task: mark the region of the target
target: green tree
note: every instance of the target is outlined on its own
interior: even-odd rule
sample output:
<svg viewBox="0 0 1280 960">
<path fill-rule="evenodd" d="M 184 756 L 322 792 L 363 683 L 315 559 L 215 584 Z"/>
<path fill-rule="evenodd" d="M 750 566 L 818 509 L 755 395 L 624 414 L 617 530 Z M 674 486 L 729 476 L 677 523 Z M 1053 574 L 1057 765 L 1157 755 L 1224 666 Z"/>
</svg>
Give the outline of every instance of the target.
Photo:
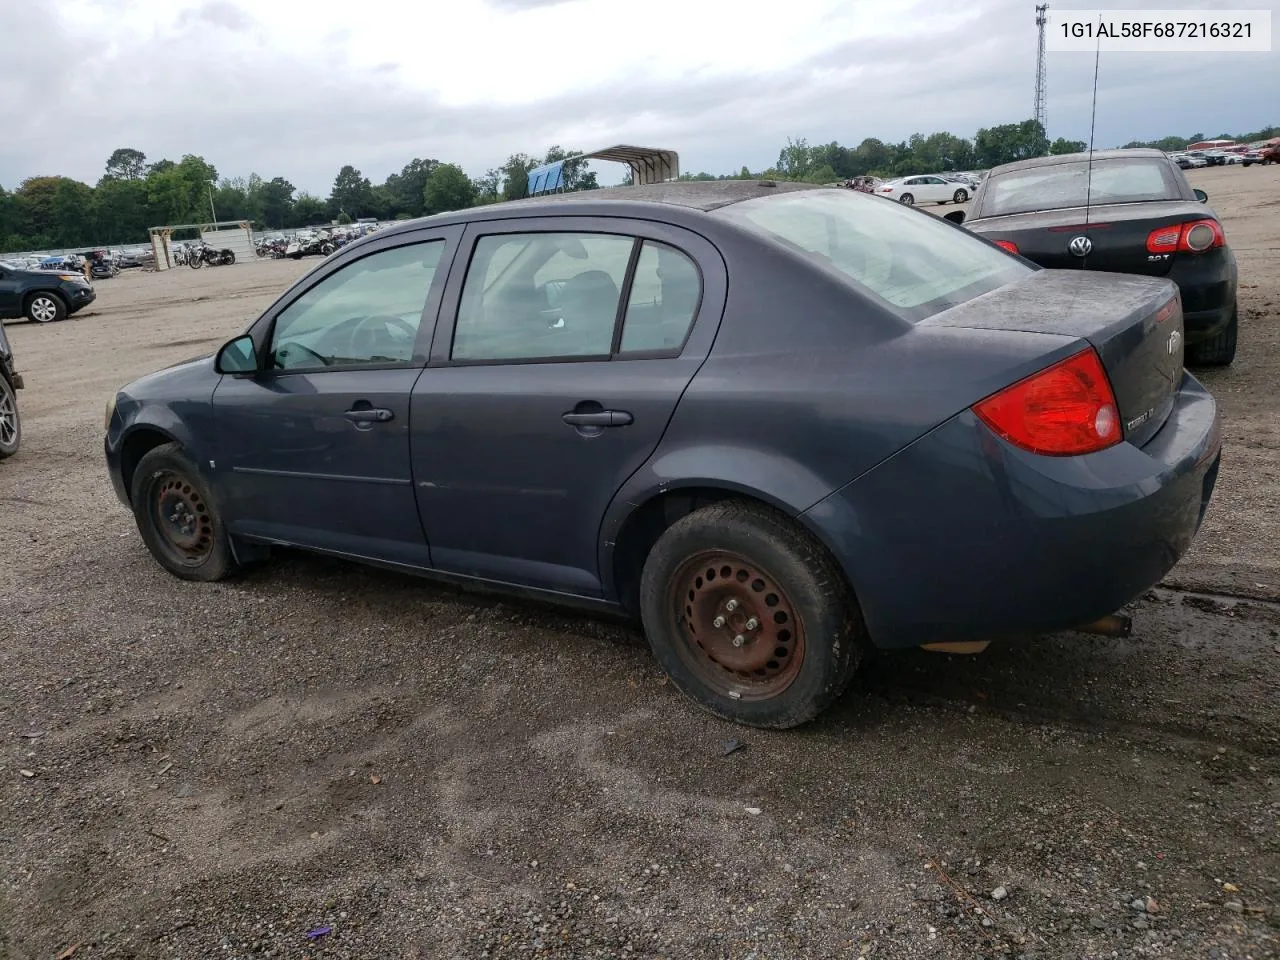
<svg viewBox="0 0 1280 960">
<path fill-rule="evenodd" d="M 974 150 L 979 165 L 989 167 L 1046 155 L 1049 148 L 1049 143 L 1043 127 L 1036 119 L 980 129 L 975 137 Z"/>
<path fill-rule="evenodd" d="M 158 225 L 149 222 L 150 217 L 147 184 L 141 179 L 117 179 L 105 177 L 94 191 L 95 223 L 93 232 L 97 242 L 114 244 L 143 242 L 148 238 L 148 226 Z"/>
<path fill-rule="evenodd" d="M 146 157 L 144 153 L 132 148 L 117 148 L 106 161 L 106 177 L 112 179 L 135 180 L 142 179 L 146 172 Z"/>
<path fill-rule="evenodd" d="M 326 202 L 319 198 L 303 191 L 297 197 L 292 208 L 292 215 L 287 226 L 308 226 L 324 223 L 328 219 Z"/>
<path fill-rule="evenodd" d="M 289 222 L 294 204 L 293 197 L 296 188 L 283 177 L 276 177 L 263 185 L 261 192 L 262 216 L 265 226 L 271 229 L 281 229 Z"/>
<path fill-rule="evenodd" d="M 342 167 L 335 179 L 329 200 L 329 212 L 332 217 L 344 211 L 354 218 L 366 215 L 372 204 L 372 186 L 368 178 L 364 177 L 359 170 L 348 164 Z"/>
<path fill-rule="evenodd" d="M 467 209 L 475 203 L 475 187 L 461 167 L 454 164 L 441 164 L 436 167 L 428 178 L 424 190 L 424 208 L 427 215 L 456 210 Z"/>
<path fill-rule="evenodd" d="M 801 180 L 805 179 L 814 165 L 810 149 L 805 138 L 799 138 L 794 140 L 789 137 L 786 144 L 780 152 L 776 169 L 783 179 Z"/>
<path fill-rule="evenodd" d="M 1087 150 L 1087 144 L 1083 141 L 1067 140 L 1063 138 L 1059 137 L 1050 145 L 1049 152 L 1052 155 L 1060 155 L 1083 152 Z"/>
<path fill-rule="evenodd" d="M 389 202 L 389 208 L 384 215 L 392 218 L 404 214 L 414 217 L 422 216 L 424 209 L 424 191 L 428 177 L 439 164 L 439 160 L 414 158 L 399 173 L 388 176 L 384 185 Z"/>
<path fill-rule="evenodd" d="M 528 187 L 528 172 L 540 164 L 537 160 L 523 153 L 518 153 L 510 156 L 500 169 L 503 179 L 502 195 L 504 200 L 512 200 L 521 198 L 526 195 Z"/>
</svg>

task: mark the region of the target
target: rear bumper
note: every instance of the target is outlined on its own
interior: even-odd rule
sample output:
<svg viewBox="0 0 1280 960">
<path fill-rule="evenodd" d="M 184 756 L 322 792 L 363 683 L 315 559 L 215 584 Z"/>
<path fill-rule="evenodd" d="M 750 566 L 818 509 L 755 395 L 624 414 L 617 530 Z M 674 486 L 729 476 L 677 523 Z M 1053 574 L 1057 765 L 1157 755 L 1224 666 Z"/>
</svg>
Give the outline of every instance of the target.
<svg viewBox="0 0 1280 960">
<path fill-rule="evenodd" d="M 1187 343 L 1192 344 L 1213 338 L 1227 325 L 1234 313 L 1237 299 L 1238 269 L 1234 255 L 1228 247 L 1199 256 L 1179 255 L 1173 264 L 1168 277 L 1178 285 L 1182 301 L 1184 325 Z"/>
<path fill-rule="evenodd" d="M 1054 458 L 1026 454 L 996 437 L 967 410 L 804 513 L 803 520 L 831 546 L 859 598 L 874 645 L 883 648 L 911 647 L 933 642 L 1013 639 L 1070 629 L 1115 611 L 1158 582 L 1186 552 L 1199 527 L 1216 481 L 1222 441 L 1221 423 L 1213 396 L 1186 373 L 1176 405 L 1161 430 L 1141 449 L 1127 443 L 1084 457 Z"/>
</svg>

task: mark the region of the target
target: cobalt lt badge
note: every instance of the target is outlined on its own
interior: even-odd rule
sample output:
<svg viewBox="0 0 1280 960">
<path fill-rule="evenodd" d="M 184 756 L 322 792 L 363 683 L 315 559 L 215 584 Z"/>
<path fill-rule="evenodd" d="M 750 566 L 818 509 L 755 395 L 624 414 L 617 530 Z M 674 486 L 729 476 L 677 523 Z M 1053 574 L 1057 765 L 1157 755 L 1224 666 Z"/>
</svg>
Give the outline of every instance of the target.
<svg viewBox="0 0 1280 960">
<path fill-rule="evenodd" d="M 1090 239 L 1087 235 L 1080 235 L 1073 238 L 1069 243 L 1068 248 L 1071 253 L 1080 257 L 1085 257 L 1092 251 L 1092 243 Z"/>
</svg>

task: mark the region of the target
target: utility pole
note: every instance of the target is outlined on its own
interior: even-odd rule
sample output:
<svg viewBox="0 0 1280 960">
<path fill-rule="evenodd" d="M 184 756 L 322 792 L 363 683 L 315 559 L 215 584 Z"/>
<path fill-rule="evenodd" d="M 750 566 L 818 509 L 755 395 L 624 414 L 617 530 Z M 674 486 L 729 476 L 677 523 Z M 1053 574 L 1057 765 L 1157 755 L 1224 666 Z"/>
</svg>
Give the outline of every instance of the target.
<svg viewBox="0 0 1280 960">
<path fill-rule="evenodd" d="M 209 195 L 211 210 L 211 215 L 213 219 L 212 223 L 216 225 L 217 221 L 216 216 L 216 211 L 214 205 L 214 200 L 213 187 L 217 181 L 210 179 L 208 180 L 209 188 Z"/>
<path fill-rule="evenodd" d="M 1037 58 L 1037 69 L 1034 100 L 1034 117 L 1041 125 L 1047 138 L 1046 93 L 1046 82 L 1047 70 L 1046 65 L 1045 32 L 1047 19 L 1046 14 L 1048 3 L 1036 4 L 1036 23 L 1038 31 Z"/>
</svg>

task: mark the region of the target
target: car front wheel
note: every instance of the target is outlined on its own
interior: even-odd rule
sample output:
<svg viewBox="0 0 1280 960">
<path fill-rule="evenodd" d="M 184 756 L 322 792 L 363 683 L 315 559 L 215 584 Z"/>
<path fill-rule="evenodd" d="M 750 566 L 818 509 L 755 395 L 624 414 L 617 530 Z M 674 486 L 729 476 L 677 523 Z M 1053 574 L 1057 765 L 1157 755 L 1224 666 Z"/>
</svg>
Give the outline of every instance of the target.
<svg viewBox="0 0 1280 960">
<path fill-rule="evenodd" d="M 968 199 L 967 191 L 962 188 L 961 189 L 957 189 L 953 195 L 953 201 L 958 204 L 965 203 Z"/>
<path fill-rule="evenodd" d="M 39 323 L 48 323 L 64 319 L 67 315 L 65 302 L 56 294 L 44 292 L 40 292 L 33 295 L 28 299 L 26 309 L 26 316 L 32 321 Z"/>
<path fill-rule="evenodd" d="M 235 572 L 238 566 L 232 553 L 227 532 L 206 483 L 176 442 L 153 448 L 139 460 L 132 479 L 131 501 L 137 525 L 144 542 L 155 559 L 168 571 L 179 578 L 206 582 L 220 580 Z"/>
<path fill-rule="evenodd" d="M 642 571 L 640 605 L 645 631 L 656 659 L 681 691 L 715 715 L 746 725 L 782 729 L 804 724 L 832 704 L 848 686 L 864 650 L 865 630 L 860 612 L 844 577 L 822 547 L 786 517 L 766 507 L 731 500 L 697 510 L 668 527 L 651 550 Z"/>
<path fill-rule="evenodd" d="M 15 390 L 4 375 L 0 373 L 0 460 L 6 459 L 17 453 L 21 442 L 21 425 Z"/>
</svg>

